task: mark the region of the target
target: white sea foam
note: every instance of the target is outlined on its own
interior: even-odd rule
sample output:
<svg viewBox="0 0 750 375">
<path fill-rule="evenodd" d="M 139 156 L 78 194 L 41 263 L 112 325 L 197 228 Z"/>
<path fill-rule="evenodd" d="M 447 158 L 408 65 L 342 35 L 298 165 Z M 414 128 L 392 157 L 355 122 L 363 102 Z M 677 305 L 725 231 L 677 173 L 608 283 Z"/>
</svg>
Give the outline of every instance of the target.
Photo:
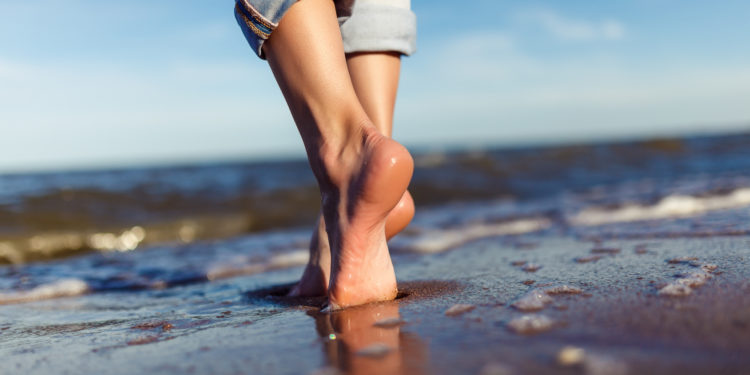
<svg viewBox="0 0 750 375">
<path fill-rule="evenodd" d="M 40 285 L 30 290 L 20 291 L 4 292 L 0 293 L 0 304 L 5 304 L 18 303 L 42 300 L 63 297 L 76 296 L 81 295 L 87 292 L 89 288 L 85 281 L 78 279 L 62 279 L 57 281 Z"/>
<path fill-rule="evenodd" d="M 692 288 L 698 287 L 703 285 L 713 276 L 707 272 L 700 270 L 702 271 L 688 273 L 675 281 L 677 282 L 686 285 Z"/>
<path fill-rule="evenodd" d="M 288 268 L 307 264 L 309 257 L 309 253 L 307 249 L 299 249 L 274 255 L 264 260 L 250 262 L 244 259 L 222 262 L 211 265 L 206 272 L 207 279 L 214 280 L 245 275 L 250 275 L 265 272 L 270 270 Z"/>
<path fill-rule="evenodd" d="M 308 262 L 309 258 L 309 251 L 306 249 L 299 249 L 294 251 L 279 254 L 272 256 L 267 263 L 269 268 L 284 268 L 293 267 L 297 266 L 304 265 Z"/>
<path fill-rule="evenodd" d="M 498 223 L 484 223 L 474 224 L 462 227 L 436 230 L 426 230 L 410 236 L 403 234 L 392 241 L 392 247 L 401 251 L 423 253 L 439 253 L 456 247 L 465 243 L 484 238 L 506 235 L 522 234 L 539 231 L 550 226 L 550 221 L 545 218 L 530 218 Z"/>
<path fill-rule="evenodd" d="M 659 295 L 670 296 L 684 296 L 688 295 L 692 293 L 692 288 L 686 285 L 677 283 L 670 283 L 663 287 L 657 292 Z"/>
<path fill-rule="evenodd" d="M 673 195 L 665 197 L 653 205 L 646 205 L 632 204 L 613 209 L 594 207 L 585 209 L 570 219 L 573 224 L 587 226 L 599 225 L 612 223 L 684 217 L 699 215 L 711 211 L 737 208 L 750 205 L 750 188 L 739 188 L 729 194 L 700 197 L 685 195 Z"/>
<path fill-rule="evenodd" d="M 660 289 L 657 293 L 659 295 L 675 297 L 680 296 L 685 296 L 691 294 L 694 289 L 703 285 L 714 276 L 710 273 L 716 269 L 716 265 L 710 264 L 705 264 L 703 265 L 699 265 L 700 270 L 687 273 L 683 275 Z"/>
</svg>

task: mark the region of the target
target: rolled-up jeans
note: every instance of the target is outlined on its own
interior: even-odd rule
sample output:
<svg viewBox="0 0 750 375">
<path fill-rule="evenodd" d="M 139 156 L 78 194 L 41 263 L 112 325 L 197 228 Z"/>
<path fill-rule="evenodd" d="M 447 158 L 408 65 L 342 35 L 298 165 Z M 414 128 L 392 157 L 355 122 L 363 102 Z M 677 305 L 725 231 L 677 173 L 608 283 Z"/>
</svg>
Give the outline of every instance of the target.
<svg viewBox="0 0 750 375">
<path fill-rule="evenodd" d="M 332 0 L 335 4 L 345 53 L 364 52 L 395 52 L 406 55 L 412 54 L 416 49 L 416 17 L 410 9 L 410 0 Z M 256 54 L 261 58 L 265 58 L 262 47 L 264 42 L 270 37 L 285 13 L 297 0 L 236 0 L 235 16 L 248 42 Z"/>
</svg>

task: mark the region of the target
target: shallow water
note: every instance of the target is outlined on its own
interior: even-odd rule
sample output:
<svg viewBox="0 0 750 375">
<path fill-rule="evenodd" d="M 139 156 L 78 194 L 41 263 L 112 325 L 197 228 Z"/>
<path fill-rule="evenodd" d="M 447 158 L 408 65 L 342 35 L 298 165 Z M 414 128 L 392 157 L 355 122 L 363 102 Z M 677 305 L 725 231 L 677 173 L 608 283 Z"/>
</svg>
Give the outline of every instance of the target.
<svg viewBox="0 0 750 375">
<path fill-rule="evenodd" d="M 141 371 L 237 373 L 256 372 L 295 373 L 369 373 L 386 368 L 395 373 L 473 373 L 501 369 L 523 372 L 567 372 L 556 365 L 557 353 L 566 345 L 576 345 L 586 352 L 577 369 L 595 374 L 608 368 L 627 373 L 643 373 L 643 368 L 697 373 L 722 363 L 727 368 L 748 364 L 750 320 L 741 312 L 749 308 L 750 210 L 750 135 L 736 135 L 621 144 L 424 154 L 416 156 L 417 168 L 411 190 L 420 207 L 412 225 L 390 243 L 403 297 L 395 302 L 329 315 L 316 313 L 322 300 L 284 300 L 266 289 L 296 280 L 306 260 L 309 231 L 317 211 L 316 189 L 305 162 L 297 161 L 0 176 L 0 316 L 0 356 L 14 359 L 0 364 L 0 372 L 123 372 Z M 299 359 L 290 361 L 283 353 L 292 353 Z"/>
<path fill-rule="evenodd" d="M 315 183 L 304 160 L 241 164 L 222 164 L 185 167 L 0 175 L 0 262 L 17 265 L 0 268 L 0 303 L 97 291 L 152 289 L 265 272 L 305 264 L 308 231 L 317 211 Z M 596 241 L 619 238 L 696 237 L 722 235 L 744 235 L 750 233 L 750 147 L 750 134 L 585 146 L 455 152 L 448 154 L 416 154 L 417 168 L 411 190 L 420 208 L 413 222 L 405 232 L 390 242 L 392 253 L 440 253 L 483 238 L 496 238 L 532 247 L 519 240 L 524 234 L 568 236 Z M 597 261 L 604 251 L 580 257 L 579 262 Z M 52 285 L 60 279 L 77 280 L 85 284 Z M 530 263 L 520 266 L 531 274 L 542 265 Z M 65 260 L 71 254 L 90 254 Z"/>
</svg>

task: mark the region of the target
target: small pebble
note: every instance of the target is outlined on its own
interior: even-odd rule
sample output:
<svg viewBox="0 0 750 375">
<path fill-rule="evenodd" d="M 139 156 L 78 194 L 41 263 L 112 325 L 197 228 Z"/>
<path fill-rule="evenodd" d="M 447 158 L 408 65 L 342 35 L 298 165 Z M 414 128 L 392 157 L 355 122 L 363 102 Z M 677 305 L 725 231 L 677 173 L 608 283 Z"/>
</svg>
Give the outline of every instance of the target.
<svg viewBox="0 0 750 375">
<path fill-rule="evenodd" d="M 700 267 L 703 271 L 708 272 L 712 272 L 714 271 L 719 267 L 715 264 L 704 264 Z"/>
<path fill-rule="evenodd" d="M 527 272 L 535 272 L 542 268 L 542 266 L 540 265 L 535 264 L 531 263 L 527 263 L 527 264 L 520 268 L 524 271 Z"/>
<path fill-rule="evenodd" d="M 635 253 L 640 255 L 648 253 L 648 250 L 646 246 L 641 244 L 642 245 L 637 245 L 634 250 Z"/>
<path fill-rule="evenodd" d="M 585 353 L 584 349 L 578 347 L 570 346 L 565 346 L 558 352 L 557 359 L 557 363 L 562 366 L 572 366 L 580 364 L 584 359 Z"/>
<path fill-rule="evenodd" d="M 607 248 L 597 247 L 599 248 L 595 248 L 590 251 L 593 254 L 605 254 L 612 255 L 620 253 L 621 249 L 619 248 Z"/>
<path fill-rule="evenodd" d="M 678 257 L 667 260 L 667 263 L 672 264 L 688 264 L 693 261 L 697 261 L 699 259 L 696 257 L 684 256 L 682 257 Z"/>
<path fill-rule="evenodd" d="M 456 316 L 474 310 L 476 306 L 475 305 L 467 304 L 455 304 L 445 311 L 445 315 L 448 316 Z"/>
<path fill-rule="evenodd" d="M 600 255 L 590 255 L 586 256 L 574 258 L 575 262 L 580 263 L 585 263 L 594 262 L 599 260 L 603 257 Z"/>
<path fill-rule="evenodd" d="M 148 336 L 144 337 L 141 337 L 127 342 L 127 345 L 131 346 L 148 344 L 151 343 L 158 341 L 158 337 L 156 336 Z"/>
<path fill-rule="evenodd" d="M 546 288 L 543 291 L 549 295 L 564 294 L 579 294 L 583 292 L 583 290 L 579 288 L 567 285 L 562 285 L 558 286 Z"/>
</svg>

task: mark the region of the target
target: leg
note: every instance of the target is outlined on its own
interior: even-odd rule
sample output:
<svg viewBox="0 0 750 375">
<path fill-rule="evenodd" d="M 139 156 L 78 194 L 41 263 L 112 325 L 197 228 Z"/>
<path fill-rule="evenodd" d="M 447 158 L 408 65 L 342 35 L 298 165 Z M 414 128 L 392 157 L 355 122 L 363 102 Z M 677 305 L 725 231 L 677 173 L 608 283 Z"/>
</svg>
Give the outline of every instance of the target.
<svg viewBox="0 0 750 375">
<path fill-rule="evenodd" d="M 393 115 L 397 92 L 400 69 L 400 54 L 388 52 L 376 52 L 372 53 L 353 53 L 346 56 L 349 74 L 358 99 L 369 118 L 381 134 L 391 137 L 392 133 Z M 317 224 L 310 243 L 310 259 L 299 282 L 289 293 L 293 296 L 309 296 L 324 295 L 327 290 L 330 272 L 330 252 L 324 222 L 321 217 Z M 414 205 L 413 200 L 407 190 L 388 216 L 386 223 L 386 238 L 389 239 L 403 230 L 413 218 L 414 212 Z"/>
<path fill-rule="evenodd" d="M 333 4 L 330 0 L 305 0 L 292 5 L 264 47 L 269 63 L 289 106 L 303 140 L 311 167 L 318 181 L 321 192 L 324 223 L 331 250 L 331 273 L 328 288 L 329 306 L 335 308 L 395 298 L 396 292 L 395 276 L 386 243 L 385 226 L 387 215 L 397 204 L 406 190 L 413 168 L 412 158 L 403 146 L 379 133 L 370 120 L 358 100 L 349 76 Z"/>
<path fill-rule="evenodd" d="M 370 119 L 383 135 L 392 137 L 393 119 L 397 93 L 400 70 L 400 53 L 394 52 L 368 52 L 364 53 L 351 53 L 347 55 L 347 64 L 352 83 L 358 98 Z M 414 215 L 414 205 L 413 200 L 407 190 L 397 205 L 389 214 L 386 226 L 386 235 L 389 239 L 403 230 L 409 223 Z"/>
</svg>

